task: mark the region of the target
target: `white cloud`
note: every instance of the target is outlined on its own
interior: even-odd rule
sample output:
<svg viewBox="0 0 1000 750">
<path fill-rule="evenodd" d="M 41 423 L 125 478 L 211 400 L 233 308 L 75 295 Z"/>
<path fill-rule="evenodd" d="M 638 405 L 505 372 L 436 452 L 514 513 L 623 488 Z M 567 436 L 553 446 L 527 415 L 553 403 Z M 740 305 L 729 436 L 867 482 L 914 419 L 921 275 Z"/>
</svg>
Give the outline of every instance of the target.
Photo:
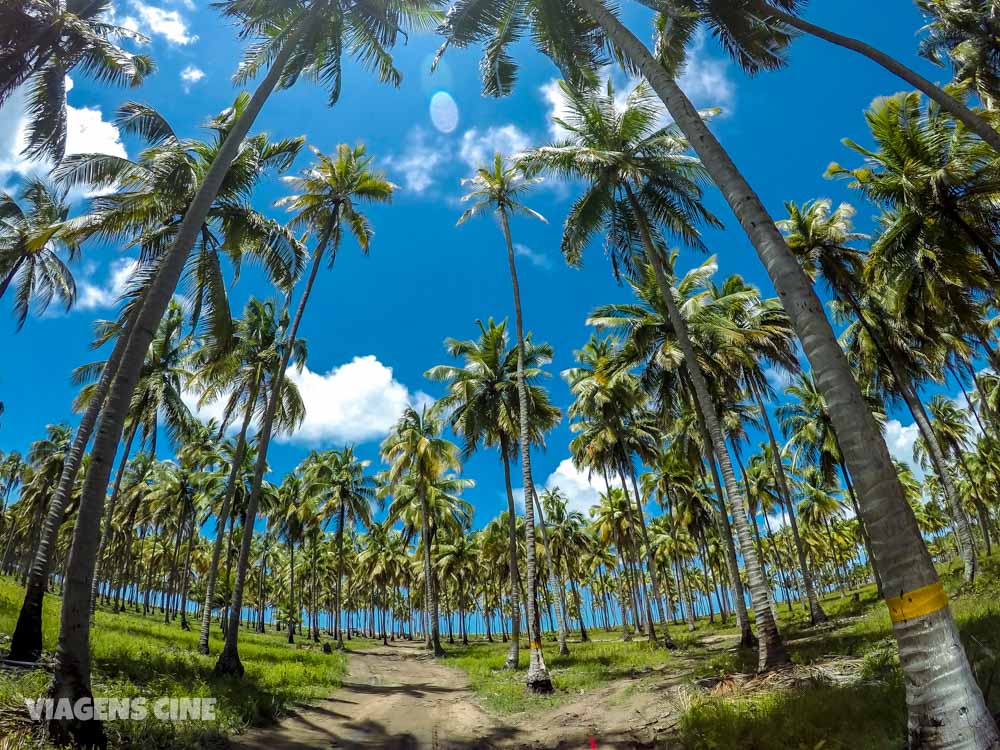
<svg viewBox="0 0 1000 750">
<path fill-rule="evenodd" d="M 79 285 L 77 299 L 74 309 L 81 310 L 95 310 L 113 308 L 125 291 L 129 280 L 137 267 L 137 261 L 130 259 L 124 258 L 115 261 L 111 264 L 107 278 L 103 284 L 96 284 L 91 280 L 85 280 Z"/>
<path fill-rule="evenodd" d="M 130 4 L 136 15 L 123 18 L 117 22 L 128 28 L 152 35 L 161 36 L 169 42 L 180 45 L 186 45 L 197 41 L 198 37 L 189 33 L 186 20 L 175 10 L 168 10 L 136 0 L 132 0 Z"/>
<path fill-rule="evenodd" d="M 351 362 L 334 368 L 322 375 L 305 368 L 299 373 L 291 367 L 286 374 L 298 387 L 306 407 L 306 416 L 302 426 L 295 434 L 281 438 L 286 441 L 311 444 L 322 442 L 361 442 L 385 436 L 407 405 L 417 406 L 430 402 L 430 397 L 420 391 L 412 392 L 393 377 L 392 369 L 383 364 L 373 355 L 355 357 Z"/>
<path fill-rule="evenodd" d="M 567 138 L 568 132 L 562 126 L 554 121 L 554 117 L 565 121 L 569 111 L 566 98 L 560 88 L 558 79 L 552 79 L 539 89 L 547 105 L 547 119 L 549 132 L 553 140 L 557 141 Z"/>
<path fill-rule="evenodd" d="M 922 478 L 923 470 L 913 459 L 913 446 L 919 435 L 919 427 L 914 423 L 904 426 L 898 419 L 890 419 L 886 422 L 884 433 L 887 447 L 892 457 L 910 467 L 918 479 Z"/>
<path fill-rule="evenodd" d="M 406 149 L 403 153 L 388 157 L 385 161 L 390 168 L 402 174 L 403 184 L 407 190 L 417 193 L 423 193 L 434 184 L 439 168 L 445 163 L 445 149 L 439 144 L 430 143 L 426 131 L 418 127 L 412 130 L 408 136 Z"/>
<path fill-rule="evenodd" d="M 764 374 L 767 381 L 775 390 L 780 392 L 792 383 L 792 377 L 790 373 L 782 367 L 771 366 L 764 369 Z"/>
<path fill-rule="evenodd" d="M 544 253 L 538 252 L 527 246 L 519 243 L 515 243 L 514 248 L 515 254 L 520 257 L 524 257 L 534 266 L 545 269 L 549 269 L 553 266 L 550 258 Z"/>
<path fill-rule="evenodd" d="M 0 186 L 11 187 L 6 183 L 11 177 L 47 173 L 52 165 L 43 161 L 32 162 L 21 155 L 27 140 L 27 118 L 25 92 L 23 88 L 14 92 L 0 111 Z M 67 131 L 66 154 L 101 153 L 122 157 L 128 157 L 119 131 L 111 122 L 104 121 L 101 109 L 94 107 L 77 107 L 67 104 Z M 73 89 L 73 80 L 67 77 L 66 82 L 67 93 Z"/>
<path fill-rule="evenodd" d="M 711 56 L 706 49 L 706 38 L 704 34 L 699 34 L 688 51 L 687 64 L 678 82 L 679 85 L 697 107 L 720 107 L 726 110 L 731 108 L 735 93 L 735 86 L 728 76 L 728 60 Z"/>
<path fill-rule="evenodd" d="M 491 161 L 495 153 L 499 152 L 507 157 L 523 152 L 532 146 L 532 141 L 529 136 L 512 123 L 497 127 L 490 127 L 483 131 L 473 128 L 464 133 L 459 152 L 461 159 L 469 166 L 474 169 L 479 167 Z"/>
<path fill-rule="evenodd" d="M 184 85 L 185 92 L 189 92 L 192 85 L 202 80 L 205 76 L 205 72 L 199 68 L 193 65 L 189 65 L 180 72 L 180 77 Z"/>
<path fill-rule="evenodd" d="M 588 515 L 591 507 L 598 504 L 600 496 L 606 492 L 603 476 L 597 473 L 589 477 L 587 472 L 576 468 L 570 458 L 562 460 L 556 468 L 548 477 L 545 482 L 544 487 L 548 489 L 559 488 L 566 497 L 568 508 Z M 609 477 L 611 488 L 621 488 L 621 481 Z M 523 487 L 517 493 L 519 507 L 523 508 Z"/>
</svg>

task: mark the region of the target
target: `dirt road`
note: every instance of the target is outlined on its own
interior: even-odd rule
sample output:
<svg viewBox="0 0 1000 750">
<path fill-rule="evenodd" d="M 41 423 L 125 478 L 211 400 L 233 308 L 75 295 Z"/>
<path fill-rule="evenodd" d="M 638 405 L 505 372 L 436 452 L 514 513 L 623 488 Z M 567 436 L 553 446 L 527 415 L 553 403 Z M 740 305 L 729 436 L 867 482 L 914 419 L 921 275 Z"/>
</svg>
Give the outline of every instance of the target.
<svg viewBox="0 0 1000 750">
<path fill-rule="evenodd" d="M 585 750 L 595 745 L 602 750 L 648 748 L 673 725 L 675 713 L 666 697 L 670 690 L 630 690 L 627 681 L 590 693 L 538 716 L 497 719 L 483 711 L 461 672 L 435 661 L 415 644 L 397 643 L 387 647 L 373 646 L 364 652 L 352 652 L 349 657 L 349 671 L 342 688 L 322 704 L 300 710 L 272 728 L 254 729 L 232 740 L 233 750 L 299 750 L 322 748 L 353 750 L 384 748 L 390 750 L 472 750 L 500 748 L 515 750 L 560 748 Z"/>
</svg>

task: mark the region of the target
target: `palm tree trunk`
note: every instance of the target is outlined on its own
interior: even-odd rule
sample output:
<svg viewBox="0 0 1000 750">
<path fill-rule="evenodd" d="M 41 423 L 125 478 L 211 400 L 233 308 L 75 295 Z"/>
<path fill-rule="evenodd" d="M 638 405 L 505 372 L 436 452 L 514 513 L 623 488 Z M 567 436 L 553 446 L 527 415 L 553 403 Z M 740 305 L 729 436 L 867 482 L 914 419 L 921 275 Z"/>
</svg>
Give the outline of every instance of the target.
<svg viewBox="0 0 1000 750">
<path fill-rule="evenodd" d="M 294 542 L 289 541 L 289 601 L 288 624 L 287 643 L 294 643 L 295 627 L 295 623 L 298 618 L 298 613 L 295 605 L 294 572 Z"/>
<path fill-rule="evenodd" d="M 429 505 L 425 493 L 421 491 L 421 531 L 423 542 L 423 549 L 426 599 L 425 606 L 428 621 L 425 639 L 428 648 L 432 649 L 434 656 L 442 656 L 444 652 L 440 644 L 439 611 L 438 592 L 435 583 L 431 552 L 432 541 L 429 520 Z"/>
<path fill-rule="evenodd" d="M 625 189 L 638 223 L 647 258 L 653 267 L 668 314 L 684 359 L 686 371 L 693 387 L 698 408 L 705 422 L 715 454 L 720 466 L 729 506 L 745 565 L 758 627 L 758 670 L 765 671 L 787 662 L 788 658 L 770 607 L 770 593 L 752 537 L 743 500 L 738 487 L 715 406 L 687 331 L 687 325 L 678 307 L 659 252 L 654 245 L 644 212 L 630 186 L 626 182 Z"/>
<path fill-rule="evenodd" d="M 210 653 L 209 642 L 211 619 L 217 582 L 218 572 L 221 555 L 226 536 L 225 531 L 235 493 L 246 445 L 246 438 L 257 399 L 260 378 L 258 378 L 251 391 L 233 456 L 232 463 L 221 507 L 217 516 L 216 529 L 211 562 L 207 574 L 205 601 L 202 613 L 197 651 L 205 656 Z"/>
<path fill-rule="evenodd" d="M 549 582 L 556 608 L 556 622 L 558 634 L 559 650 L 559 656 L 568 656 L 570 652 L 567 643 L 566 607 L 565 600 L 565 587 L 558 575 L 552 559 L 544 516 L 537 494 L 534 494 L 534 503 L 538 521 L 538 528 L 540 532 L 546 557 L 549 574 Z"/>
<path fill-rule="evenodd" d="M 526 683 L 529 690 L 540 693 L 548 693 L 553 691 L 552 682 L 544 661 L 541 644 L 541 636 L 536 619 L 535 582 L 535 528 L 533 504 L 530 500 L 535 492 L 531 471 L 528 405 L 528 394 L 524 376 L 524 341 L 523 318 L 513 244 L 507 214 L 503 208 L 499 212 L 506 246 L 514 300 L 518 350 L 517 363 L 517 385 L 519 405 L 519 435 L 522 469 L 526 502 L 525 508 L 526 562 L 528 622 L 530 641 L 530 656 Z"/>
<path fill-rule="evenodd" d="M 650 606 L 650 599 L 655 600 L 660 621 L 663 626 L 663 635 L 665 648 L 672 649 L 676 647 L 666 626 L 666 618 L 662 603 L 661 589 L 656 568 L 653 549 L 649 539 L 642 503 L 636 480 L 635 468 L 628 461 L 628 472 L 631 482 L 635 500 L 636 511 L 643 542 L 645 548 L 647 569 L 649 573 L 652 592 L 651 596 L 647 596 L 647 612 Z M 655 641 L 656 637 L 651 614 L 649 614 L 649 631 L 648 636 L 651 641 Z"/>
<path fill-rule="evenodd" d="M 97 550 L 97 539 L 108 481 L 130 400 L 142 368 L 147 349 L 177 285 L 184 266 L 212 204 L 247 133 L 283 74 L 285 65 L 296 47 L 300 32 L 294 32 L 275 58 L 267 75 L 255 91 L 242 115 L 235 121 L 186 212 L 172 248 L 166 255 L 143 304 L 102 413 L 81 498 L 67 566 L 55 669 L 49 698 L 75 700 L 82 698 L 90 699 L 89 605 Z M 101 722 L 61 719 L 50 722 L 49 730 L 55 743 L 73 741 L 86 746 L 103 744 L 106 740 Z"/>
<path fill-rule="evenodd" d="M 508 562 L 510 582 L 511 620 L 511 632 L 508 648 L 508 652 L 504 665 L 505 670 L 517 669 L 519 665 L 520 619 L 513 614 L 519 610 L 517 581 L 519 577 L 517 547 L 516 508 L 511 483 L 510 460 L 510 449 L 507 436 L 501 433 L 501 459 L 503 463 L 505 483 L 508 505 Z"/>
<path fill-rule="evenodd" d="M 771 422 L 758 389 L 752 386 L 750 390 L 753 394 L 761 414 L 771 449 L 773 465 L 780 493 L 788 512 L 790 528 L 805 592 L 812 625 L 826 622 L 828 618 L 821 606 L 813 585 L 812 576 L 808 567 L 792 504 L 790 492 L 781 456 L 781 451 L 777 443 Z"/>
<path fill-rule="evenodd" d="M 927 96 L 987 143 L 996 151 L 1000 151 L 1000 134 L 990 126 L 988 122 L 945 91 L 913 70 L 889 55 L 859 40 L 838 34 L 774 7 L 769 3 L 763 12 L 787 25 L 835 45 L 858 53 L 871 60 L 917 89 Z"/>
<path fill-rule="evenodd" d="M 285 374 L 307 303 L 311 294 L 323 256 L 339 215 L 339 207 L 331 215 L 316 248 L 310 272 L 291 326 L 285 339 L 282 355 L 277 371 L 272 374 L 271 390 L 258 441 L 258 452 L 252 485 L 246 508 L 240 551 L 232 594 L 231 612 L 238 613 L 242 606 L 243 590 L 247 573 L 257 511 L 259 504 L 264 474 L 267 468 L 267 454 L 279 402 L 282 394 Z M 244 670 L 238 654 L 238 628 L 231 627 L 226 629 L 225 643 L 215 668 L 216 675 L 235 675 L 242 677 Z"/>
<path fill-rule="evenodd" d="M 125 330 L 117 337 L 115 345 L 84 413 L 70 449 L 65 458 L 59 482 L 50 501 L 40 538 L 30 570 L 24 599 L 13 635 L 8 659 L 33 663 L 42 653 L 42 604 L 51 568 L 50 559 L 58 531 L 64 520 L 66 505 L 70 498 L 86 448 L 112 381 L 117 372 L 131 333 L 131 327 L 138 312 L 138 305 Z"/>
<path fill-rule="evenodd" d="M 338 510 L 338 525 L 336 534 L 337 556 L 337 578 L 335 590 L 335 606 L 336 616 L 334 629 L 338 649 L 344 650 L 343 636 L 341 628 L 342 606 L 342 585 L 344 561 L 343 552 L 344 527 L 346 520 L 346 507 L 342 501 Z"/>
<path fill-rule="evenodd" d="M 809 281 L 760 200 L 669 72 L 600 0 L 575 0 L 578 6 L 597 20 L 618 48 L 639 68 L 684 133 L 732 208 L 764 264 L 795 327 L 832 415 L 835 428 L 844 440 L 845 458 L 858 486 L 863 518 L 872 539 L 873 553 L 886 591 L 901 595 L 939 584 L 938 576 L 902 490 L 883 439 L 853 377 L 852 371 Z M 988 711 L 965 654 L 945 596 L 934 598 L 943 605 L 938 610 L 892 623 L 908 685 L 909 732 L 914 744 L 926 743 L 930 748 L 957 747 L 964 741 L 986 748 L 1000 739 L 996 724 Z"/>
</svg>

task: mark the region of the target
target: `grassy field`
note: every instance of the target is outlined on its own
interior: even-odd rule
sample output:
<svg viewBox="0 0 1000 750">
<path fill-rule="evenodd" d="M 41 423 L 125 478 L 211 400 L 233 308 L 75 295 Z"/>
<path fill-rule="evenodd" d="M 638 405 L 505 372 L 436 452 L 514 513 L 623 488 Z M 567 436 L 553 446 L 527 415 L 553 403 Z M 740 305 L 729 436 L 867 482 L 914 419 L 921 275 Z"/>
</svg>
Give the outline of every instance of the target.
<svg viewBox="0 0 1000 750">
<path fill-rule="evenodd" d="M 794 688 L 716 695 L 694 688 L 695 681 L 754 671 L 755 653 L 732 648 L 736 627 L 701 623 L 693 634 L 682 626 L 671 626 L 671 633 L 680 648 L 676 653 L 652 647 L 641 638 L 623 644 L 618 632 L 591 631 L 591 643 L 572 642 L 570 657 L 558 657 L 553 636 L 546 634 L 546 658 L 557 691 L 542 699 L 525 694 L 523 670 L 512 674 L 501 670 L 507 645 L 477 641 L 468 646 L 446 644 L 445 664 L 464 671 L 485 708 L 499 715 L 536 715 L 617 680 L 628 679 L 629 691 L 662 690 L 665 678 L 691 686 L 677 724 L 677 746 L 693 749 L 738 747 L 753 750 L 849 750 L 864 748 L 897 750 L 905 745 L 904 687 L 886 610 L 869 587 L 843 597 L 831 596 L 822 603 L 836 621 L 831 628 L 809 629 L 803 610 L 779 607 L 781 625 L 793 662 L 799 665 L 826 665 L 833 655 L 855 657 L 858 677 L 847 685 L 800 681 Z M 213 678 L 214 658 L 196 654 L 197 634 L 160 622 L 160 617 L 99 611 L 93 634 L 95 695 L 108 697 L 213 696 L 218 700 L 216 722 L 119 721 L 107 724 L 113 747 L 178 748 L 223 747 L 225 737 L 247 726 L 269 722 L 293 705 L 328 696 L 340 683 L 347 664 L 342 654 L 325 654 L 311 642 L 289 647 L 283 634 L 241 632 L 241 654 L 248 673 L 243 681 Z M 953 607 L 969 654 L 992 709 L 1000 713 L 1000 689 L 993 689 L 1000 639 L 1000 556 L 982 561 L 982 572 L 975 588 L 953 597 Z M 0 670 L 0 747 L 43 747 L 36 737 L 24 733 L 27 715 L 23 699 L 44 695 L 49 673 Z M 0 634 L 11 633 L 21 599 L 21 588 L 8 579 L 0 579 Z M 55 648 L 58 599 L 47 599 L 45 649 Z M 959 576 L 944 570 L 945 585 L 954 593 Z M 371 642 L 354 639 L 347 648 L 367 649 Z M 221 646 L 217 626 L 213 628 L 213 652 Z"/>
<path fill-rule="evenodd" d="M 340 684 L 347 663 L 342 653 L 325 654 L 313 643 L 289 647 L 283 634 L 240 632 L 240 655 L 247 673 L 243 680 L 215 678 L 211 673 L 222 642 L 217 624 L 212 626 L 212 657 L 196 654 L 197 632 L 183 632 L 177 623 L 163 625 L 161 617 L 98 611 L 91 637 L 94 661 L 94 694 L 101 697 L 216 697 L 216 722 L 170 722 L 157 720 L 108 722 L 106 728 L 113 746 L 147 750 L 222 747 L 226 736 L 248 725 L 266 723 L 294 704 L 328 696 Z M 44 696 L 49 678 L 48 672 L 0 670 L 0 738 L 24 728 L 27 717 L 24 699 Z M 24 591 L 9 579 L 0 578 L 0 634 L 12 633 Z M 44 643 L 46 650 L 54 650 L 57 634 L 59 600 L 46 598 Z M 35 747 L 37 738 L 21 735 L 16 747 Z"/>
<path fill-rule="evenodd" d="M 822 680 L 796 684 L 796 688 L 717 696 L 692 688 L 678 724 L 677 744 L 685 748 L 739 748 L 749 750 L 897 750 L 905 746 L 904 686 L 887 611 L 870 586 L 843 597 L 836 595 L 824 599 L 823 606 L 836 621 L 830 628 L 811 629 L 801 607 L 790 614 L 783 605 L 779 607 L 781 626 L 793 662 L 798 665 L 824 665 L 833 655 L 855 657 L 862 662 L 856 680 L 847 685 L 827 684 Z M 719 641 L 709 636 L 735 633 L 734 628 L 701 624 L 693 634 L 675 626 L 670 629 L 681 650 L 671 653 L 638 639 L 624 644 L 617 633 L 593 632 L 593 643 L 572 643 L 570 657 L 559 657 L 551 640 L 546 644 L 546 661 L 551 670 L 556 693 L 542 699 L 525 695 L 522 673 L 512 674 L 501 671 L 506 651 L 504 644 L 475 643 L 467 647 L 448 645 L 447 663 L 466 672 L 474 689 L 489 709 L 502 714 L 541 714 L 585 691 L 624 677 L 635 679 L 633 690 L 656 689 L 666 675 L 683 672 L 688 683 L 729 674 L 753 672 L 757 658 L 753 652 L 719 648 Z M 1000 713 L 1000 690 L 994 684 L 1000 646 L 1000 556 L 981 560 L 981 574 L 974 589 L 955 594 L 960 576 L 945 569 L 943 575 L 970 659 L 993 713 Z"/>
</svg>

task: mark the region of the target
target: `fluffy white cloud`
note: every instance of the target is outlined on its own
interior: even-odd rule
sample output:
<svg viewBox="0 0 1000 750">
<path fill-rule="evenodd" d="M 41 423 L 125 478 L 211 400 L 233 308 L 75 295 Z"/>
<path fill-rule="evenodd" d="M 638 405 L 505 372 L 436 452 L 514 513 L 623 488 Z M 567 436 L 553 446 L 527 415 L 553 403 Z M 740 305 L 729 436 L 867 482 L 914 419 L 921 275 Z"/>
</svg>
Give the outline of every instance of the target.
<svg viewBox="0 0 1000 750">
<path fill-rule="evenodd" d="M 548 489 L 559 488 L 567 499 L 567 505 L 569 509 L 579 511 L 587 515 L 591 506 L 598 504 L 600 495 L 606 492 L 603 476 L 599 474 L 588 476 L 588 472 L 576 468 L 573 464 L 572 459 L 567 458 L 562 460 L 546 480 L 544 486 Z M 609 478 L 611 487 L 621 488 L 620 480 Z M 523 488 L 518 495 L 523 508 Z"/>
<path fill-rule="evenodd" d="M 192 85 L 202 80 L 206 75 L 204 71 L 193 65 L 189 65 L 180 72 L 180 77 L 184 85 L 185 91 L 189 91 Z"/>
<path fill-rule="evenodd" d="M 898 419 L 890 419 L 886 422 L 884 432 L 886 444 L 892 457 L 905 464 L 909 465 L 918 479 L 923 476 L 923 470 L 913 459 L 913 446 L 919 435 L 919 427 L 914 423 L 905 426 Z"/>
<path fill-rule="evenodd" d="M 26 143 L 27 127 L 26 98 L 24 89 L 19 89 L 9 98 L 0 112 L 0 186 L 10 187 L 8 181 L 12 176 L 45 173 L 53 166 L 45 162 L 32 162 L 23 157 L 21 153 Z M 66 151 L 67 155 L 82 153 L 103 153 L 123 157 L 127 156 L 119 130 L 110 122 L 105 121 L 101 109 L 93 107 L 77 107 L 67 104 L 67 136 Z M 66 78 L 66 89 L 69 93 L 74 86 L 71 78 Z"/>
<path fill-rule="evenodd" d="M 544 253 L 538 252 L 523 244 L 517 243 L 514 246 L 515 254 L 528 260 L 531 264 L 544 269 L 549 269 L 553 266 L 550 258 Z"/>
<path fill-rule="evenodd" d="M 84 311 L 106 309 L 114 307 L 126 289 L 128 282 L 137 266 L 136 261 L 131 259 L 119 259 L 111 264 L 106 281 L 102 284 L 95 284 L 92 279 L 84 281 L 78 286 L 78 294 L 75 309 Z"/>
<path fill-rule="evenodd" d="M 780 392 L 792 383 L 792 376 L 788 371 L 779 367 L 771 366 L 764 369 L 764 374 L 768 383 L 777 391 Z"/>
<path fill-rule="evenodd" d="M 445 148 L 440 144 L 431 142 L 425 130 L 418 127 L 412 130 L 408 136 L 406 150 L 400 154 L 388 157 L 384 162 L 392 171 L 401 174 L 404 186 L 407 190 L 417 193 L 423 193 L 433 186 L 438 171 L 445 161 Z"/>
<path fill-rule="evenodd" d="M 688 51 L 688 61 L 678 83 L 697 107 L 720 107 L 725 110 L 731 107 L 735 93 L 735 86 L 728 76 L 728 61 L 714 57 L 706 50 L 706 36 L 699 34 Z"/>
<path fill-rule="evenodd" d="M 385 436 L 407 405 L 417 406 L 430 402 L 430 397 L 420 391 L 412 392 L 393 377 L 392 369 L 383 364 L 373 355 L 355 357 L 351 362 L 334 368 L 323 374 L 316 373 L 306 368 L 300 373 L 290 368 L 286 376 L 298 386 L 306 408 L 306 417 L 302 426 L 295 434 L 281 438 L 287 441 L 310 444 L 323 443 L 361 442 Z"/>
<path fill-rule="evenodd" d="M 198 37 L 190 33 L 186 21 L 177 10 L 169 10 L 156 6 L 147 4 L 139 0 L 132 0 L 130 5 L 135 14 L 117 20 L 124 27 L 150 35 L 159 35 L 169 42 L 180 45 L 186 45 L 197 41 Z"/>
<path fill-rule="evenodd" d="M 476 128 L 472 128 L 464 133 L 460 146 L 459 153 L 462 160 L 473 169 L 483 165 L 492 160 L 494 154 L 498 152 L 508 157 L 521 153 L 531 147 L 532 141 L 529 136 L 512 123 L 497 127 L 490 127 L 482 131 Z"/>
</svg>

